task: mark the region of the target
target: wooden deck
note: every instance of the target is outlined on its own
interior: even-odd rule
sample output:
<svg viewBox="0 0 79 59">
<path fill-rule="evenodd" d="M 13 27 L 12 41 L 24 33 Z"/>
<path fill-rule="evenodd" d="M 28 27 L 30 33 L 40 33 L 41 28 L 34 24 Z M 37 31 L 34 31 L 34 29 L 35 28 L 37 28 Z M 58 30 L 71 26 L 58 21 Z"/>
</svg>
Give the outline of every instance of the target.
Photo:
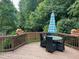
<svg viewBox="0 0 79 59">
<path fill-rule="evenodd" d="M 79 51 L 68 47 L 65 47 L 65 51 L 63 52 L 59 52 L 57 51 L 53 53 L 50 53 L 46 52 L 46 50 L 45 49 L 40 47 L 39 44 L 39 42 L 35 43 L 32 43 L 21 47 L 14 51 L 8 52 L 0 53 L 0 59 L 79 59 Z"/>
</svg>

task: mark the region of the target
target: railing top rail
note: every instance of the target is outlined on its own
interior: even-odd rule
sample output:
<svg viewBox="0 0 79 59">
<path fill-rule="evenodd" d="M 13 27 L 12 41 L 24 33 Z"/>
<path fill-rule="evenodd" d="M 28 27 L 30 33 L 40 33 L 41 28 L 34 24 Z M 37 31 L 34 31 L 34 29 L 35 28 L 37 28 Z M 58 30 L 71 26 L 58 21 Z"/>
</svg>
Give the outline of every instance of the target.
<svg viewBox="0 0 79 59">
<path fill-rule="evenodd" d="M 0 38 L 5 37 L 3 38 L 12 37 L 17 37 L 25 35 L 31 33 L 36 33 L 43 34 L 47 34 L 49 32 L 25 32 L 25 34 L 19 35 L 8 35 L 0 36 Z M 79 35 L 75 35 L 63 33 L 50 33 L 55 35 L 66 36 L 75 37 L 79 37 Z"/>
<path fill-rule="evenodd" d="M 21 35 L 12 35 L 0 36 L 0 39 L 2 37 L 6 38 L 11 37 L 17 37 L 22 36 L 27 34 L 23 34 Z"/>
<path fill-rule="evenodd" d="M 79 37 L 79 35 L 73 34 L 68 34 L 64 33 L 60 33 L 58 34 L 64 36 L 75 37 Z"/>
<path fill-rule="evenodd" d="M 45 32 L 24 32 L 27 33 L 47 33 Z"/>
</svg>

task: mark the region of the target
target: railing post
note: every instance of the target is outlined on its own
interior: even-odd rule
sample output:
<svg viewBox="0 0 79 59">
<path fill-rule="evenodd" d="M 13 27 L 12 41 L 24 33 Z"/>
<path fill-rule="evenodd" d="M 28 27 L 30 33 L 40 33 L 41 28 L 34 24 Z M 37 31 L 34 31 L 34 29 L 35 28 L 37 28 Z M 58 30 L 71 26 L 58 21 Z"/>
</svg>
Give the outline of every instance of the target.
<svg viewBox="0 0 79 59">
<path fill-rule="evenodd" d="M 12 37 L 12 48 L 14 51 L 14 37 Z"/>
</svg>

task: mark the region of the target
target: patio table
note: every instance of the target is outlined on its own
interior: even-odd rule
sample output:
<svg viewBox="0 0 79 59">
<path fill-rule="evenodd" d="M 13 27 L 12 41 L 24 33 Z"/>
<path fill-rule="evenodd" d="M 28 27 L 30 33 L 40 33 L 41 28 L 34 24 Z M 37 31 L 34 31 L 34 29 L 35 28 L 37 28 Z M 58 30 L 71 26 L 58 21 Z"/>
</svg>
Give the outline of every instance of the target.
<svg viewBox="0 0 79 59">
<path fill-rule="evenodd" d="M 52 40 L 62 40 L 63 38 L 59 36 L 47 35 L 47 37 L 52 37 Z"/>
</svg>

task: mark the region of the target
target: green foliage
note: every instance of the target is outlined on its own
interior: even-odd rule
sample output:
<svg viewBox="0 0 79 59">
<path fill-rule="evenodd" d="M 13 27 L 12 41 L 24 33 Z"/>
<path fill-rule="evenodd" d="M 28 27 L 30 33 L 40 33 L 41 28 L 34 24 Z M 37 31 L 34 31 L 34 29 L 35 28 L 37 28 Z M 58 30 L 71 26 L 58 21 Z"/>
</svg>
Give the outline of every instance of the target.
<svg viewBox="0 0 79 59">
<path fill-rule="evenodd" d="M 31 13 L 31 12 L 35 10 L 38 5 L 42 0 L 21 0 L 19 5 L 20 7 L 20 18 L 21 16 L 20 21 L 20 27 L 21 27 L 27 30 L 27 29 L 31 28 L 29 23 L 30 19 L 29 21 L 29 16 Z"/>
<path fill-rule="evenodd" d="M 67 13 L 71 16 L 73 16 L 78 17 L 79 15 L 79 0 L 76 0 L 74 4 L 73 2 L 73 6 L 72 4 L 68 9 L 69 12 Z"/>
<path fill-rule="evenodd" d="M 60 17 L 61 18 L 67 17 L 67 8 L 75 1 L 73 0 L 74 1 L 70 0 L 62 0 L 64 1 L 60 0 L 45 0 L 41 2 L 37 7 L 34 12 L 33 11 L 29 17 L 30 23 L 31 25 L 32 23 L 31 27 L 32 25 L 32 29 L 38 26 L 35 25 L 41 26 L 42 29 L 47 23 L 48 25 L 48 23 L 50 19 L 50 15 L 52 12 L 52 11 L 56 13 L 57 17 L 56 16 L 57 21 Z"/>
<path fill-rule="evenodd" d="M 65 33 L 70 33 L 71 29 L 74 29 L 79 28 L 79 26 L 77 25 L 79 25 L 75 19 L 63 19 L 59 21 L 58 20 L 57 26 L 58 32 Z"/>
<path fill-rule="evenodd" d="M 52 0 L 53 2 L 52 3 L 52 7 L 53 11 L 57 13 L 58 14 L 64 14 L 65 13 L 66 15 L 67 11 L 67 8 L 72 4 L 73 4 L 75 0 Z"/>
<path fill-rule="evenodd" d="M 55 11 L 56 17 L 57 22 L 59 19 L 68 17 L 67 10 L 75 1 L 76 0 L 21 0 L 20 3 L 19 7 L 20 5 L 20 21 L 19 19 L 20 23 L 19 26 L 27 30 L 28 31 L 42 31 L 45 25 L 47 25 L 50 19 L 50 14 L 51 14 L 53 10 L 54 13 Z"/>
<path fill-rule="evenodd" d="M 3 42 L 3 48 L 6 49 L 10 49 L 12 46 L 12 40 L 7 38 L 7 40 L 6 38 Z"/>
<path fill-rule="evenodd" d="M 16 31 L 13 31 L 9 34 L 13 35 L 16 35 Z"/>
<path fill-rule="evenodd" d="M 32 25 L 32 29 L 35 28 L 37 28 L 38 25 L 38 29 L 40 26 L 42 30 L 43 28 L 47 23 L 50 17 L 51 10 L 50 6 L 51 2 L 51 0 L 43 0 L 45 1 L 41 2 L 35 10 L 35 11 L 31 13 L 31 16 L 30 14 L 29 19 L 32 21 L 30 22 Z M 37 26 L 36 27 L 36 25 L 37 25 Z M 41 31 L 41 30 L 40 29 L 40 31 Z"/>
<path fill-rule="evenodd" d="M 2 0 L 0 3 L 0 31 L 4 31 L 7 32 L 8 30 L 12 30 L 16 28 L 16 18 L 17 20 L 16 16 L 16 12 L 17 12 L 14 6 L 13 7 L 13 3 L 9 0 Z"/>
<path fill-rule="evenodd" d="M 75 15 L 73 16 L 78 16 L 78 12 L 79 14 L 78 9 L 78 7 L 79 3 L 78 5 L 79 1 L 78 0 L 74 1 L 76 0 L 21 0 L 19 5 L 20 9 L 20 10 L 17 14 L 17 12 L 14 6 L 13 7 L 13 3 L 9 0 L 2 0 L 0 3 L 0 28 L 1 26 L 0 31 L 6 32 L 10 32 L 14 30 L 18 27 L 19 27 L 27 31 L 43 31 L 44 26 L 47 25 L 50 19 L 50 14 L 53 12 L 55 12 L 56 16 L 56 20 L 59 21 L 57 20 L 63 18 L 68 17 L 67 12 L 67 8 L 68 10 L 70 15 L 73 14 Z"/>
<path fill-rule="evenodd" d="M 48 25 L 45 25 L 43 29 L 45 31 L 43 32 L 48 32 Z"/>
</svg>

